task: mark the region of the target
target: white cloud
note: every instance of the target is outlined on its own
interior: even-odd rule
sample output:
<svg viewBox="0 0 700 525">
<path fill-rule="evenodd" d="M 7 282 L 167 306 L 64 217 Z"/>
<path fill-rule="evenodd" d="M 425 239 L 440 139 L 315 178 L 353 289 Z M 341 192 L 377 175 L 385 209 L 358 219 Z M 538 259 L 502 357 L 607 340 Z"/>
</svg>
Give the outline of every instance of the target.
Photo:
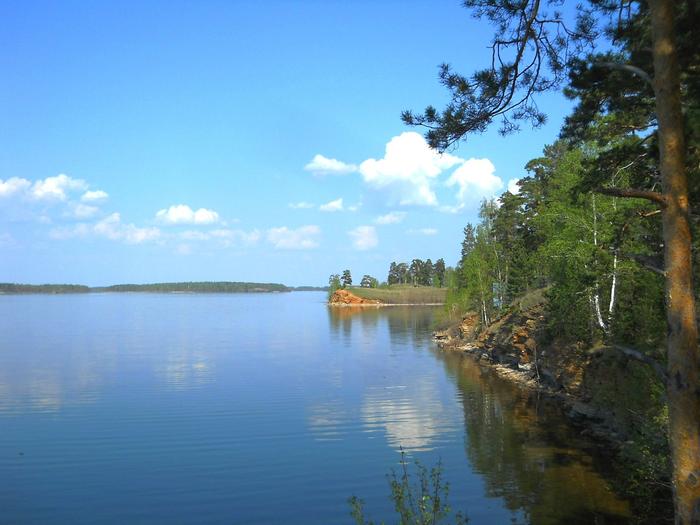
<svg viewBox="0 0 700 525">
<path fill-rule="evenodd" d="M 153 227 L 139 228 L 132 224 L 122 224 L 119 213 L 114 213 L 93 225 L 93 230 L 97 235 L 105 237 L 112 240 L 121 240 L 130 244 L 136 244 L 157 239 L 160 235 L 160 229 Z"/>
<path fill-rule="evenodd" d="M 337 199 L 329 202 L 320 206 L 319 205 L 319 210 L 325 212 L 334 212 L 343 210 L 343 201 L 342 197 Z"/>
<path fill-rule="evenodd" d="M 92 217 L 99 212 L 99 207 L 79 203 L 72 206 L 72 215 L 79 219 L 86 219 Z"/>
<path fill-rule="evenodd" d="M 4 181 L 0 179 L 0 198 L 7 197 L 18 194 L 33 200 L 58 201 L 64 202 L 69 201 L 70 193 L 77 191 L 85 191 L 80 200 L 83 202 L 95 202 L 106 199 L 108 196 L 106 192 L 100 190 L 92 191 L 87 191 L 88 185 L 84 180 L 78 179 L 74 179 L 64 174 L 59 175 L 39 180 L 33 182 L 23 178 L 13 177 Z"/>
<path fill-rule="evenodd" d="M 188 244 L 186 244 L 182 243 L 184 244 L 179 244 L 176 248 L 176 252 L 180 255 L 190 255 L 192 252 L 192 247 Z"/>
<path fill-rule="evenodd" d="M 403 212 L 394 211 L 387 214 L 380 216 L 375 219 L 375 223 L 380 225 L 397 224 L 403 221 L 407 214 Z"/>
<path fill-rule="evenodd" d="M 260 240 L 261 234 L 259 230 L 255 229 L 248 232 L 242 230 L 238 230 L 221 228 L 208 231 L 188 230 L 181 233 L 179 237 L 188 241 L 199 241 L 218 240 L 225 246 L 229 246 L 235 244 L 255 244 Z"/>
<path fill-rule="evenodd" d="M 301 202 L 294 203 L 290 203 L 288 204 L 289 208 L 294 209 L 310 209 L 315 207 L 314 204 L 309 203 L 304 201 L 299 201 Z"/>
<path fill-rule="evenodd" d="M 100 190 L 96 190 L 92 191 L 86 191 L 81 197 L 81 202 L 97 202 L 106 200 L 108 198 L 108 194 L 104 191 Z"/>
<path fill-rule="evenodd" d="M 156 220 L 166 224 L 211 224 L 219 222 L 219 215 L 217 212 L 203 208 L 198 209 L 195 211 L 186 205 L 181 204 L 171 206 L 167 209 L 159 210 L 156 214 Z"/>
<path fill-rule="evenodd" d="M 180 237 L 185 240 L 192 241 L 205 241 L 210 239 L 212 237 L 208 233 L 200 231 L 194 230 L 188 230 L 180 233 Z"/>
<path fill-rule="evenodd" d="M 241 230 L 219 229 L 211 231 L 212 237 L 222 239 L 238 242 L 245 244 L 255 244 L 260 240 L 261 234 L 259 230 L 255 229 L 248 232 Z"/>
<path fill-rule="evenodd" d="M 309 163 L 304 166 L 304 170 L 311 172 L 317 175 L 342 175 L 351 173 L 357 171 L 357 166 L 345 163 L 336 159 L 328 158 L 322 155 L 318 154 Z"/>
<path fill-rule="evenodd" d="M 502 180 L 494 174 L 495 168 L 492 162 L 486 158 L 481 159 L 471 158 L 467 160 L 453 172 L 446 182 L 447 187 L 458 186 L 458 191 L 456 196 L 462 206 L 468 203 L 479 203 L 482 199 L 492 197 L 502 189 L 504 185 Z"/>
<path fill-rule="evenodd" d="M 93 224 L 81 223 L 69 228 L 58 228 L 53 230 L 48 234 L 55 239 L 65 239 L 77 237 L 84 237 L 93 235 L 115 241 L 121 241 L 130 244 L 137 244 L 158 239 L 162 233 L 158 228 L 152 227 L 140 228 L 131 223 L 125 224 L 121 222 L 121 218 L 119 213 L 114 213 Z"/>
<path fill-rule="evenodd" d="M 13 195 L 17 193 L 23 192 L 29 188 L 31 184 L 29 180 L 22 178 L 12 177 L 4 181 L 0 178 L 0 197 L 8 197 Z"/>
<path fill-rule="evenodd" d="M 411 229 L 407 230 L 407 233 L 415 235 L 421 235 L 432 236 L 437 234 L 438 230 L 434 228 L 420 228 L 416 229 Z"/>
<path fill-rule="evenodd" d="M 272 228 L 267 231 L 267 240 L 278 249 L 311 249 L 317 247 L 319 244 L 318 238 L 321 231 L 319 227 L 315 225 L 307 225 L 295 229 L 291 229 L 285 226 L 283 227 Z"/>
<path fill-rule="evenodd" d="M 518 185 L 520 179 L 516 178 L 509 180 L 507 186 L 507 190 L 514 195 L 518 194 L 520 192 L 520 188 Z"/>
<path fill-rule="evenodd" d="M 37 181 L 32 186 L 30 194 L 34 199 L 41 200 L 58 200 L 63 201 L 67 199 L 67 193 L 71 191 L 85 191 L 88 187 L 86 181 L 79 179 L 74 179 L 64 174 L 60 174 L 53 177 L 47 177 L 46 179 Z"/>
<path fill-rule="evenodd" d="M 372 189 L 388 191 L 390 203 L 397 203 L 401 205 L 437 205 L 437 197 L 433 189 L 434 180 L 445 170 L 463 162 L 463 159 L 447 154 L 440 154 L 430 148 L 423 137 L 415 132 L 405 132 L 400 135 L 392 138 L 386 146 L 385 155 L 383 159 L 368 159 L 360 164 L 359 171 L 363 179 Z"/>
<path fill-rule="evenodd" d="M 376 247 L 378 244 L 378 239 L 375 227 L 373 226 L 359 226 L 351 230 L 347 233 L 351 237 L 353 245 L 355 249 L 364 251 Z"/>
</svg>

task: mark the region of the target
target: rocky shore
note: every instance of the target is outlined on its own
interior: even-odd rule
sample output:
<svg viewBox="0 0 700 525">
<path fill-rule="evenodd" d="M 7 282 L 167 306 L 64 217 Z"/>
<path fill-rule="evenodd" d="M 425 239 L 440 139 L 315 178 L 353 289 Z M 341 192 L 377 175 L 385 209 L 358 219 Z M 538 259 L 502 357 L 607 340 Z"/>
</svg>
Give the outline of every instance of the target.
<svg viewBox="0 0 700 525">
<path fill-rule="evenodd" d="M 380 306 L 384 304 L 379 301 L 361 298 L 344 289 L 340 289 L 333 292 L 328 302 L 329 305 L 334 306 Z"/>
<path fill-rule="evenodd" d="M 434 338 L 442 350 L 460 352 L 467 357 L 493 369 L 501 376 L 526 388 L 556 398 L 569 418 L 580 428 L 582 433 L 620 447 L 638 445 L 640 441 L 650 439 L 659 447 L 665 447 L 664 427 L 650 423 L 658 420 L 658 414 L 663 413 L 663 387 L 655 369 L 648 364 L 613 346 L 585 347 L 579 344 L 565 344 L 552 337 L 551 332 L 546 330 L 545 307 L 543 293 L 514 305 L 509 312 L 486 327 L 480 327 L 478 315 L 467 315 L 448 329 L 435 332 Z"/>
</svg>

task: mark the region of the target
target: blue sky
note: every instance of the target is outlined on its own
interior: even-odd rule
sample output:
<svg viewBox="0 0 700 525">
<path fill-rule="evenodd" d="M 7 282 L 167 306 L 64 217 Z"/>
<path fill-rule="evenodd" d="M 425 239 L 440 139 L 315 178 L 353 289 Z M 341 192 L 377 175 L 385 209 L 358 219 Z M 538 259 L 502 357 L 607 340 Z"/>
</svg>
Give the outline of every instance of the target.
<svg viewBox="0 0 700 525">
<path fill-rule="evenodd" d="M 504 192 L 509 182 L 524 175 L 523 166 L 553 140 L 571 104 L 555 93 L 538 100 L 551 117 L 546 127 L 503 138 L 495 130 L 473 137 L 443 157 L 428 150 L 418 133 L 400 123 L 400 111 L 444 103 L 447 95 L 437 81 L 437 66 L 445 61 L 466 73 L 486 64 L 491 27 L 470 17 L 457 0 L 352 1 L 285 1 L 123 2 L 6 2 L 1 5 L 0 69 L 0 282 L 69 282 L 89 284 L 199 280 L 275 281 L 293 285 L 325 285 L 329 275 L 350 268 L 357 281 L 365 272 L 385 280 L 389 262 L 443 257 L 450 266 L 458 260 L 463 225 L 476 219 L 479 198 Z"/>
</svg>

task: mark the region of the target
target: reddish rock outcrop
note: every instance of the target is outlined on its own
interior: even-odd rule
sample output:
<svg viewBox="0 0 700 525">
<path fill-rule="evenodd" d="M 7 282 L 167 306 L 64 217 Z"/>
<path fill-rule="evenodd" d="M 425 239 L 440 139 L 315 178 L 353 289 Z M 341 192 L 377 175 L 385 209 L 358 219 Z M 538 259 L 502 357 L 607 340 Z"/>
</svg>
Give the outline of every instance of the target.
<svg viewBox="0 0 700 525">
<path fill-rule="evenodd" d="M 329 304 L 333 306 L 353 306 L 376 305 L 384 304 L 379 301 L 361 298 L 344 289 L 339 289 L 334 292 L 329 300 Z"/>
</svg>

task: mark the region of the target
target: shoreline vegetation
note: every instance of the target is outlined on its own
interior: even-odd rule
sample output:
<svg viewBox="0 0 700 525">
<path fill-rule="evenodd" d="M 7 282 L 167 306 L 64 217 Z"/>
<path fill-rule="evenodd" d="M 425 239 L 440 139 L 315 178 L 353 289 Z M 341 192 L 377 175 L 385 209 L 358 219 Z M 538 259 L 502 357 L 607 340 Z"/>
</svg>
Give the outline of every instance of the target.
<svg viewBox="0 0 700 525">
<path fill-rule="evenodd" d="M 525 389 L 556 400 L 562 411 L 583 436 L 589 437 L 610 449 L 620 470 L 615 475 L 623 491 L 635 501 L 637 514 L 667 519 L 672 508 L 666 404 L 663 372 L 642 354 L 632 348 L 608 341 L 583 344 L 552 336 L 550 330 L 551 289 L 542 288 L 520 295 L 485 324 L 479 311 L 470 311 L 444 322 L 432 335 L 439 348 L 446 352 L 455 352 L 485 368 L 492 370 L 500 377 Z"/>
<path fill-rule="evenodd" d="M 377 288 L 359 287 L 349 287 L 336 290 L 330 295 L 328 305 L 335 307 L 374 307 L 397 306 L 438 306 L 446 304 L 447 296 L 447 289 L 428 286 L 396 285 L 391 285 Z"/>
<path fill-rule="evenodd" d="M 298 291 L 328 291 L 325 287 L 302 286 L 296 287 L 291 287 L 278 283 L 261 283 L 225 281 L 207 282 L 180 282 L 141 284 L 122 284 L 99 287 L 92 287 L 74 284 L 42 284 L 38 285 L 11 283 L 0 283 L 0 294 L 72 294 L 113 292 L 117 293 L 132 292 L 159 293 L 276 293 Z"/>
</svg>

